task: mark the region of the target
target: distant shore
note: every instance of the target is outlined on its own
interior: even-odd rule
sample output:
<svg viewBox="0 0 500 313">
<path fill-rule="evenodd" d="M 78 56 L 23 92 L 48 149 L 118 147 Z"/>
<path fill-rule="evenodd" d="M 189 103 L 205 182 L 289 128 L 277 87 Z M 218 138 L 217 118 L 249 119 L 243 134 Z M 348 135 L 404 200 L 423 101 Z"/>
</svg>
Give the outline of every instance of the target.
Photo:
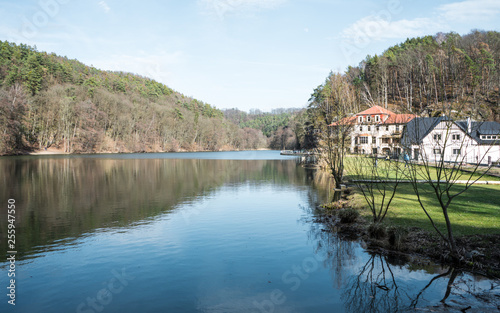
<svg viewBox="0 0 500 313">
<path fill-rule="evenodd" d="M 195 150 L 191 151 L 182 149 L 178 151 L 126 151 L 118 152 L 102 151 L 98 151 L 90 153 L 74 152 L 73 153 L 65 152 L 64 149 L 52 147 L 45 149 L 39 149 L 31 151 L 23 151 L 16 154 L 4 155 L 3 156 L 29 155 L 35 156 L 40 155 L 40 156 L 47 155 L 81 155 L 104 154 L 113 154 L 136 153 L 175 153 L 198 152 L 219 152 L 242 151 L 268 151 L 273 149 L 266 148 L 262 148 L 251 150 L 240 150 L 232 149 L 215 151 L 199 150 Z"/>
</svg>

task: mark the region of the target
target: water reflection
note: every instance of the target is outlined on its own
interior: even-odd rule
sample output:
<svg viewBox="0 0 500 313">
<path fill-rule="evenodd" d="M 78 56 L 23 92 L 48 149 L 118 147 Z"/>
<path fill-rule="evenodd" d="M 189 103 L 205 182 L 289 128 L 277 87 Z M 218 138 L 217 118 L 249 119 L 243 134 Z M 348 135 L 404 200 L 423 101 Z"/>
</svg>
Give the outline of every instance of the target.
<svg viewBox="0 0 500 313">
<path fill-rule="evenodd" d="M 324 225 L 312 222 L 309 238 L 316 242 L 316 252 L 325 256 L 323 264 L 331 274 L 333 287 L 342 291 L 341 295 L 345 312 L 355 313 L 360 312 L 374 313 L 383 312 L 412 312 L 416 311 L 433 312 L 492 312 L 500 310 L 500 281 L 483 276 L 461 271 L 451 267 L 444 267 L 433 263 L 425 259 L 421 260 L 410 260 L 406 257 L 397 255 L 384 255 L 364 250 L 359 243 L 340 238 L 337 234 L 324 229 Z"/>
<path fill-rule="evenodd" d="M 0 158 L 0 169 L 4 186 L 0 191 L 1 198 L 15 197 L 18 208 L 18 251 L 24 253 L 17 269 L 19 274 L 19 309 L 24 312 L 73 312 L 91 297 L 96 297 L 103 285 L 114 277 L 114 271 L 125 269 L 134 279 L 104 307 L 107 312 L 160 312 L 271 312 L 315 312 L 391 312 L 445 310 L 458 311 L 472 305 L 467 312 L 496 310 L 498 287 L 497 281 L 429 264 L 410 263 L 397 257 L 368 253 L 357 242 L 342 239 L 318 223 L 297 223 L 298 219 L 310 220 L 315 207 L 329 197 L 328 186 L 315 179 L 312 172 L 296 166 L 294 161 L 264 160 L 155 159 L 151 158 L 58 157 L 54 158 Z M 276 297 L 276 291 L 281 291 L 284 297 Z"/>
<path fill-rule="evenodd" d="M 365 312 L 369 313 L 382 312 L 396 312 L 403 307 L 404 302 L 403 297 L 405 296 L 399 288 L 394 274 L 389 263 L 380 255 L 371 255 L 369 259 L 361 269 L 359 273 L 351 278 L 345 289 L 343 294 L 344 302 L 348 312 Z"/>
<path fill-rule="evenodd" d="M 17 230 L 24 235 L 18 237 L 17 248 L 21 258 L 38 252 L 50 250 L 63 245 L 72 243 L 74 238 L 100 230 L 152 222 L 157 216 L 171 212 L 183 204 L 198 202 L 211 195 L 223 185 L 231 186 L 250 181 L 254 186 L 271 183 L 275 186 L 284 186 L 290 184 L 307 185 L 307 175 L 305 170 L 296 166 L 295 161 L 273 160 L 224 160 L 202 159 L 147 159 L 77 158 L 62 157 L 48 158 L 21 158 L 0 158 L 0 169 L 4 188 L 0 188 L 0 199 L 15 198 L 17 206 Z M 1 231 L 6 236 L 6 223 L 1 223 Z M 0 260 L 4 261 L 7 257 L 3 254 Z M 1 242 L 5 249 L 6 240 Z M 183 212 L 188 218 L 189 212 Z"/>
</svg>

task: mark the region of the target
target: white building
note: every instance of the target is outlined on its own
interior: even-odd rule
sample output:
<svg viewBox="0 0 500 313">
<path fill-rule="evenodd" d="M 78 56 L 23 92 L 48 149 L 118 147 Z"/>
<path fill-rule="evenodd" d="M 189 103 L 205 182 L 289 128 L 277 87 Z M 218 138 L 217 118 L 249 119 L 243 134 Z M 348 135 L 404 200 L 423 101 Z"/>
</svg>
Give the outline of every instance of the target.
<svg viewBox="0 0 500 313">
<path fill-rule="evenodd" d="M 404 126 L 416 116 L 412 114 L 397 114 L 379 106 L 374 106 L 349 118 L 347 122 L 352 124 L 351 139 L 351 153 L 372 154 L 395 155 L 399 155 L 401 151 L 400 140 Z M 331 125 L 336 126 L 335 123 Z"/>
<path fill-rule="evenodd" d="M 434 162 L 439 161 L 443 158 L 445 162 L 458 162 L 488 164 L 496 163 L 500 161 L 500 123 L 494 122 L 476 122 L 469 119 L 465 121 L 453 121 L 446 117 L 423 118 L 419 117 L 409 122 L 405 128 L 402 140 L 402 144 L 405 148 L 406 153 L 414 160 L 421 160 L 424 158 L 430 162 Z"/>
</svg>

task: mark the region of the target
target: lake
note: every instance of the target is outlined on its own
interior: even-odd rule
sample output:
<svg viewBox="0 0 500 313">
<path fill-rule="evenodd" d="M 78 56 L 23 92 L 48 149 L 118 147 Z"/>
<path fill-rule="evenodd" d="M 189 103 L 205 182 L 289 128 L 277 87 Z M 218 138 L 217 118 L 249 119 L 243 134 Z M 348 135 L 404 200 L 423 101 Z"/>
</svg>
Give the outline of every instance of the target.
<svg viewBox="0 0 500 313">
<path fill-rule="evenodd" d="M 407 263 L 396 257 L 379 255 L 363 249 L 360 243 L 341 239 L 314 222 L 314 208 L 329 197 L 327 187 L 318 183 L 314 171 L 298 166 L 294 158 L 281 156 L 278 151 L 231 152 L 62 156 L 0 157 L 2 250 L 7 252 L 7 199 L 14 199 L 16 208 L 15 307 L 8 304 L 10 255 L 3 253 L 0 260 L 2 297 L 0 312 L 315 312 L 392 312 L 435 311 L 457 312 L 471 306 L 467 312 L 489 312 L 498 310 L 499 281 L 436 265 L 426 261 Z M 445 297 L 447 306 L 440 302 Z"/>
</svg>

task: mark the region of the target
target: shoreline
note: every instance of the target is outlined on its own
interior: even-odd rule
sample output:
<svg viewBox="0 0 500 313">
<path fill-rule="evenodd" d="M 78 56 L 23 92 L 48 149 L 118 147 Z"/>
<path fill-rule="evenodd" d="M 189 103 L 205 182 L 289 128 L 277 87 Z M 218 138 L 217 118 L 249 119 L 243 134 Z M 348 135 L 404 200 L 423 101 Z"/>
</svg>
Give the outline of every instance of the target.
<svg viewBox="0 0 500 313">
<path fill-rule="evenodd" d="M 71 152 L 73 153 L 66 152 L 62 149 L 54 148 L 49 148 L 46 150 L 42 150 L 38 149 L 31 151 L 20 151 L 14 154 L 5 154 L 0 156 L 4 157 L 11 156 L 35 156 L 58 155 L 90 155 L 107 154 L 111 155 L 128 154 L 142 154 L 165 153 L 185 153 L 208 152 L 230 152 L 253 151 L 273 151 L 269 148 L 263 148 L 246 150 L 240 150 L 236 149 L 232 150 L 219 150 L 215 151 L 209 150 L 191 150 L 169 151 L 137 151 L 115 152 L 104 151 L 94 152 Z"/>
<path fill-rule="evenodd" d="M 341 238 L 360 242 L 364 249 L 385 255 L 394 254 L 398 255 L 409 261 L 426 259 L 442 266 L 448 266 L 493 278 L 500 279 L 500 234 L 480 234 L 459 236 L 455 238 L 464 253 L 462 259 L 458 262 L 452 259 L 445 246 L 437 235 L 417 227 L 399 227 L 393 228 L 383 223 L 384 231 L 378 234 L 370 230 L 370 223 L 365 217 L 359 216 L 352 222 L 342 222 L 337 215 L 342 209 L 329 209 L 321 207 L 316 209 L 316 217 L 313 221 L 325 225 L 323 231 L 338 234 Z"/>
</svg>

